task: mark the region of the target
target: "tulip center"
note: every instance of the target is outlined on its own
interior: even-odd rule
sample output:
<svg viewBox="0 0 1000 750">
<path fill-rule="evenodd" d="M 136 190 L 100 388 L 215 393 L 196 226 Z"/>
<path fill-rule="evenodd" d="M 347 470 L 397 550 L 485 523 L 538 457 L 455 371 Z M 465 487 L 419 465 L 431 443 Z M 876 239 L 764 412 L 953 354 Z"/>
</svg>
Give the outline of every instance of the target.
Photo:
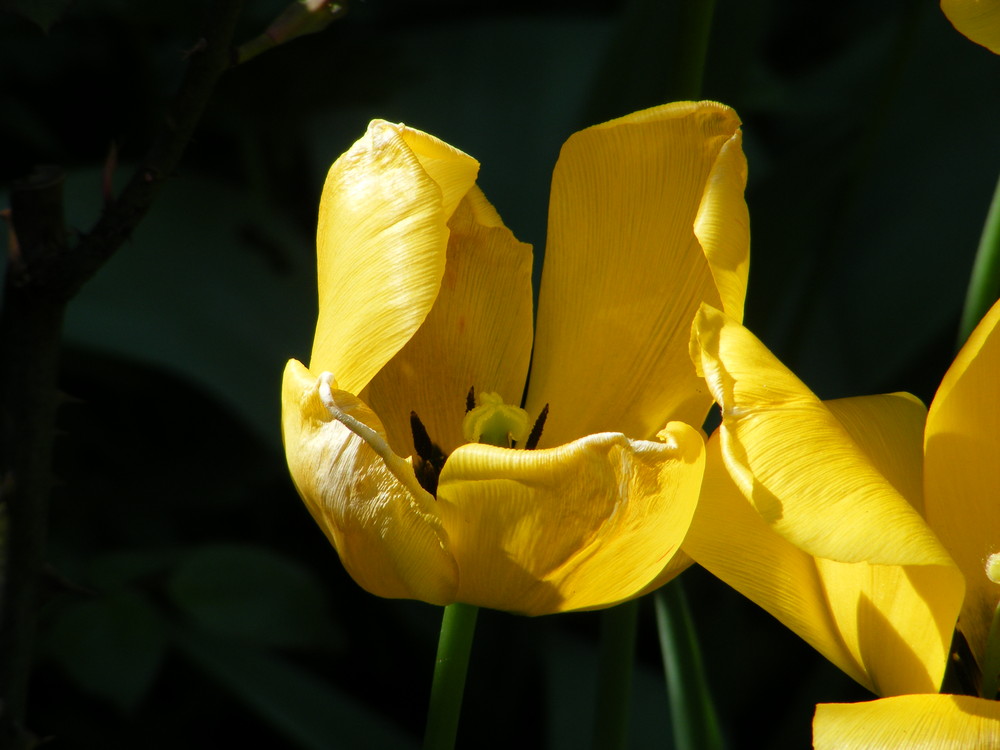
<svg viewBox="0 0 1000 750">
<path fill-rule="evenodd" d="M 504 403 L 502 397 L 498 393 L 489 392 L 477 395 L 471 387 L 466 399 L 466 412 L 462 426 L 464 438 L 471 443 L 482 443 L 504 448 L 522 447 L 527 450 L 536 449 L 548 412 L 548 404 L 544 406 L 533 426 L 529 427 L 530 423 L 528 413 L 521 408 Z M 411 412 L 410 421 L 416 455 L 413 461 L 413 467 L 420 485 L 432 495 L 436 495 L 438 477 L 448 457 L 431 438 L 416 412 Z"/>
<path fill-rule="evenodd" d="M 474 391 L 470 391 L 470 397 L 467 402 L 475 402 L 475 406 L 467 411 L 462 424 L 464 438 L 471 443 L 483 443 L 501 447 L 510 448 L 512 444 L 525 441 L 531 431 L 528 412 L 516 406 L 505 404 L 499 394 L 490 392 L 474 395 Z"/>
</svg>

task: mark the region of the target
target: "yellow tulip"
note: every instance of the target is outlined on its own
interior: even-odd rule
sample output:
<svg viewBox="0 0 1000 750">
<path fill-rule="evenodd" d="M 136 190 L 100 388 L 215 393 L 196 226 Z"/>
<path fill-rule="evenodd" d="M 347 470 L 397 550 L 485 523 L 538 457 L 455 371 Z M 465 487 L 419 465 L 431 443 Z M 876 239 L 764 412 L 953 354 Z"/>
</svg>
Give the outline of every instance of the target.
<svg viewBox="0 0 1000 750">
<path fill-rule="evenodd" d="M 906 393 L 822 402 L 737 321 L 705 305 L 693 325 L 692 355 L 721 408 L 722 423 L 709 442 L 704 491 L 683 548 L 694 560 L 766 609 L 858 682 L 881 696 L 939 690 L 963 591 L 962 575 L 920 514 L 921 438 L 925 412 L 921 403 Z"/>
<path fill-rule="evenodd" d="M 988 578 L 986 567 L 989 556 L 1000 551 L 1000 306 L 999 302 L 990 310 L 971 335 L 942 380 L 929 410 L 924 440 L 924 501 L 927 520 L 952 555 L 965 577 L 966 595 L 960 615 L 959 626 L 978 662 L 982 663 L 990 623 L 1000 599 L 1000 582 Z"/>
<path fill-rule="evenodd" d="M 1000 347 L 1000 305 L 998 301 L 977 326 L 944 377 L 930 407 L 925 431 L 923 485 L 926 518 L 955 559 L 965 578 L 966 594 L 958 625 L 980 667 L 984 666 L 984 656 L 991 619 L 1000 601 L 1000 579 L 993 564 L 1000 549 Z M 818 705 L 814 723 L 814 744 L 822 750 L 876 748 L 1000 748 L 1000 702 L 983 698 L 946 695 L 914 695 L 862 704 Z"/>
<path fill-rule="evenodd" d="M 940 6 L 947 18 L 957 30 L 972 41 L 989 49 L 995 53 L 1000 54 L 1000 0 L 941 0 Z"/>
<path fill-rule="evenodd" d="M 536 322 L 532 329 L 531 248 L 516 241 L 475 183 L 479 166 L 471 157 L 422 132 L 380 121 L 331 167 L 323 190 L 318 231 L 319 316 L 309 367 L 290 360 L 283 381 L 283 435 L 290 474 L 307 507 L 356 581 L 373 594 L 445 604 L 459 602 L 534 615 L 607 606 L 629 599 L 682 565 L 671 567 L 694 512 L 703 475 L 704 443 L 699 429 L 711 399 L 686 354 L 691 320 L 703 301 L 741 319 L 748 263 L 748 218 L 743 198 L 746 170 L 737 115 L 720 104 L 701 102 L 664 105 L 581 131 L 565 143 L 553 176 L 548 237 Z M 547 413 L 535 450 L 524 450 L 524 429 Z M 523 394 L 527 416 L 516 417 Z"/>
</svg>

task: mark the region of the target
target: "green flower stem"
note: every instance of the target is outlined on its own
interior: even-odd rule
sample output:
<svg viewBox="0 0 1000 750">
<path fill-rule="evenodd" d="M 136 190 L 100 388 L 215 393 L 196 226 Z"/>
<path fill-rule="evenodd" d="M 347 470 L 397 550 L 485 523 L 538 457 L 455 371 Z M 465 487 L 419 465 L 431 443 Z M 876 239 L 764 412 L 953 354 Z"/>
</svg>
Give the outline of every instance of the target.
<svg viewBox="0 0 1000 750">
<path fill-rule="evenodd" d="M 1000 180 L 998 180 L 981 237 L 968 288 L 960 326 L 958 346 L 961 347 L 978 323 L 1000 296 Z"/>
<path fill-rule="evenodd" d="M 444 608 L 423 746 L 424 750 L 451 750 L 455 743 L 467 671 L 478 610 L 477 606 L 455 603 Z"/>
<path fill-rule="evenodd" d="M 705 62 L 707 54 L 711 25 L 714 12 L 715 0 L 681 0 L 678 4 L 678 45 L 674 58 L 675 63 L 669 84 L 669 98 L 673 100 L 696 100 L 701 98 Z"/>
<path fill-rule="evenodd" d="M 996 699 L 998 690 L 1000 686 L 1000 604 L 998 604 L 993 617 L 986 644 L 986 651 L 983 659 L 982 672 L 982 681 L 980 694 L 983 698 Z"/>
<path fill-rule="evenodd" d="M 700 650 L 687 601 L 680 580 L 675 580 L 654 594 L 658 631 L 663 658 L 674 738 L 674 745 L 677 750 L 721 750 L 724 746 L 715 710 L 704 674 Z"/>
<path fill-rule="evenodd" d="M 597 750 L 619 750 L 626 745 L 634 659 L 638 610 L 638 599 L 601 611 L 601 629 L 598 674 L 597 706 L 595 712 L 594 737 L 593 747 Z"/>
</svg>

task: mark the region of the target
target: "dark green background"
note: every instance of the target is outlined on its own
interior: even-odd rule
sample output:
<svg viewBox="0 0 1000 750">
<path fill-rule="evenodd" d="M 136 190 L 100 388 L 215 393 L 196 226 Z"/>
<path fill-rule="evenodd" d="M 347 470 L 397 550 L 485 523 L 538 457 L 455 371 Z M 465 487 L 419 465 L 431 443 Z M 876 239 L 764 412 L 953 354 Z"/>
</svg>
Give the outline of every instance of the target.
<svg viewBox="0 0 1000 750">
<path fill-rule="evenodd" d="M 278 747 L 369 748 L 418 746 L 429 687 L 439 612 L 426 604 L 377 600 L 353 585 L 291 488 L 280 447 L 278 386 L 287 357 L 307 358 L 315 316 L 314 226 L 320 188 L 327 166 L 378 116 L 430 131 L 481 160 L 480 183 L 514 233 L 543 252 L 549 175 L 563 139 L 581 127 L 667 100 L 678 37 L 676 2 L 471 2 L 366 0 L 322 33 L 301 39 L 228 72 L 176 174 L 137 233 L 68 308 L 49 552 L 52 568 L 41 626 L 29 724 L 57 748 L 217 748 L 252 742 Z M 1000 165 L 1000 60 L 956 33 L 933 2 L 717 2 L 703 95 L 733 105 L 744 119 L 752 235 L 747 324 L 823 398 L 908 389 L 928 401 L 950 361 L 968 272 Z M 5 185 L 42 163 L 64 166 L 69 224 L 85 233 L 101 210 L 100 170 L 113 141 L 119 153 L 118 185 L 147 147 L 199 32 L 204 2 L 6 2 L 0 12 L 0 175 Z M 598 615 L 588 613 L 533 619 L 483 611 L 473 655 L 459 747 L 573 748 L 589 746 Z M 813 703 L 870 697 L 762 612 L 698 569 L 684 574 L 730 747 L 808 747 Z M 651 606 L 643 605 L 631 748 L 669 747 L 670 739 Z M 239 38 L 259 34 L 283 3 L 249 1 Z"/>
</svg>

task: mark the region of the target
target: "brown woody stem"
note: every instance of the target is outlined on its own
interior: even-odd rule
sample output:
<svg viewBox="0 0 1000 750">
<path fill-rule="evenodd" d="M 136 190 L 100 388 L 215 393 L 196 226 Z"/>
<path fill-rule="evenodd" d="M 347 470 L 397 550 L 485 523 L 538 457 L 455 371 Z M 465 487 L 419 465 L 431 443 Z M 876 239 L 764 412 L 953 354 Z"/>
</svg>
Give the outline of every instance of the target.
<svg viewBox="0 0 1000 750">
<path fill-rule="evenodd" d="M 35 741 L 25 727 L 28 686 L 45 544 L 53 435 L 57 397 L 56 384 L 63 315 L 67 303 L 81 287 L 129 238 L 151 205 L 161 185 L 172 174 L 185 149 L 221 75 L 231 66 L 234 30 L 244 0 L 218 0 L 213 4 L 203 35 L 192 52 L 182 83 L 153 145 L 119 197 L 108 204 L 93 229 L 70 248 L 63 220 L 60 170 L 45 167 L 12 188 L 10 216 L 14 234 L 0 312 L 0 548 L 3 554 L 0 583 L 0 750 L 29 748 Z"/>
</svg>

